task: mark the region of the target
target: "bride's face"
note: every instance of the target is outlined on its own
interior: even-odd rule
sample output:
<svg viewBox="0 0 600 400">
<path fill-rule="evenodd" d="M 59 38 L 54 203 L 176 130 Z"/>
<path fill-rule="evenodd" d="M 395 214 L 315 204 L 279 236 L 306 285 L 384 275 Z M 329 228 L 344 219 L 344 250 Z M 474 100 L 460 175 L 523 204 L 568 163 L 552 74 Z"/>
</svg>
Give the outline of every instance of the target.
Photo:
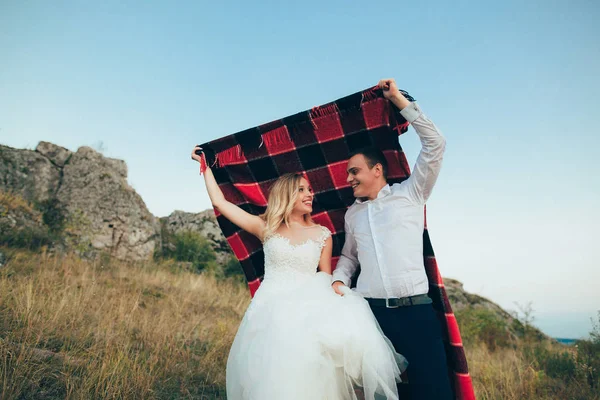
<svg viewBox="0 0 600 400">
<path fill-rule="evenodd" d="M 308 182 L 305 178 L 301 178 L 297 191 L 297 197 L 294 206 L 293 212 L 304 214 L 311 213 L 313 209 L 312 207 L 313 197 L 314 197 L 312 189 Z"/>
</svg>

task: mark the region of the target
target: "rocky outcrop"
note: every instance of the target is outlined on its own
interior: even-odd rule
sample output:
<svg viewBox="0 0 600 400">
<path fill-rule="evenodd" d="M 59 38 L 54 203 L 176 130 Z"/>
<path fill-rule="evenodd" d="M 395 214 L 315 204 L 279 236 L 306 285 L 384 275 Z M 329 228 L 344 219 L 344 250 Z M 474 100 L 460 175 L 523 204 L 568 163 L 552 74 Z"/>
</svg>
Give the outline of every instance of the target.
<svg viewBox="0 0 600 400">
<path fill-rule="evenodd" d="M 64 167 L 62 181 L 56 195 L 57 200 L 64 206 L 73 222 L 69 228 L 69 234 L 80 238 L 94 249 L 106 251 L 121 259 L 129 259 L 140 260 L 149 258 L 153 253 L 156 245 L 160 238 L 158 221 L 147 209 L 141 197 L 127 184 L 127 169 L 125 161 L 107 158 L 89 147 L 81 147 L 69 157 L 69 161 Z"/>
<path fill-rule="evenodd" d="M 500 321 L 508 334 L 513 339 L 522 338 L 526 332 L 530 337 L 534 337 L 539 340 L 550 339 L 538 329 L 530 324 L 533 321 L 525 321 L 529 317 L 522 315 L 519 317 L 506 311 L 501 307 L 490 300 L 478 295 L 466 292 L 463 287 L 463 283 L 457 280 L 444 277 L 443 281 L 449 301 L 455 314 L 461 314 L 461 312 L 479 313 L 484 312 L 486 316 L 492 316 L 496 321 Z"/>
<path fill-rule="evenodd" d="M 51 162 L 50 159 L 37 151 L 16 149 L 0 145 L 0 190 L 14 193 L 31 202 L 39 202 L 44 201 L 54 196 L 59 185 L 61 173 L 60 168 Z"/>
<path fill-rule="evenodd" d="M 215 251 L 218 262 L 223 262 L 230 258 L 232 253 L 227 241 L 219 227 L 213 210 L 206 210 L 199 213 L 190 213 L 182 211 L 175 211 L 167 217 L 161 218 L 161 223 L 164 229 L 170 234 L 175 234 L 184 231 L 189 231 L 196 232 L 207 238 Z"/>
<path fill-rule="evenodd" d="M 38 145 L 36 148 L 36 152 L 37 152 L 45 157 L 52 163 L 56 166 L 60 168 L 64 167 L 70 158 L 73 153 L 67 149 L 60 146 L 55 145 L 51 143 L 42 141 Z"/>
<path fill-rule="evenodd" d="M 469 293 L 464 290 L 463 283 L 457 280 L 448 278 L 444 278 L 443 282 L 450 302 L 454 310 L 460 310 L 466 308 L 481 309 L 485 309 L 492 312 L 501 318 L 511 322 L 515 318 L 498 305 L 485 298 L 478 295 Z"/>
<path fill-rule="evenodd" d="M 35 151 L 14 149 L 6 146 L 0 146 L 0 188 L 3 192 L 16 194 L 35 205 L 52 204 L 52 212 L 64 213 L 64 220 L 62 226 L 67 244 L 82 253 L 107 252 L 121 259 L 141 260 L 150 258 L 160 241 L 160 228 L 158 220 L 148 210 L 142 199 L 127 182 L 127 167 L 124 161 L 108 158 L 88 147 L 81 147 L 75 152 L 47 142 L 40 142 Z M 41 206 L 42 212 L 47 211 Z"/>
</svg>

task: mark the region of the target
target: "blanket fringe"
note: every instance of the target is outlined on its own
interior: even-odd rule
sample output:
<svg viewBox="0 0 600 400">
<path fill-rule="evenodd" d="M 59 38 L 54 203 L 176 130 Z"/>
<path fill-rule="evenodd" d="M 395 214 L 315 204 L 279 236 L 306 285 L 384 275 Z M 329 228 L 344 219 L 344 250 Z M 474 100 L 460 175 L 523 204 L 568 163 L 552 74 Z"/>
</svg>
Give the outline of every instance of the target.
<svg viewBox="0 0 600 400">
<path fill-rule="evenodd" d="M 243 161 L 243 158 L 241 146 L 238 144 L 228 149 L 224 150 L 220 152 L 215 155 L 215 163 L 218 167 L 222 167 L 239 161 Z"/>
<path fill-rule="evenodd" d="M 200 157 L 200 174 L 204 174 L 207 168 L 207 163 L 205 153 L 202 153 Z"/>
<path fill-rule="evenodd" d="M 362 107 L 363 102 L 367 102 L 378 99 L 379 97 L 377 93 L 376 94 L 376 89 L 378 89 L 378 86 L 375 86 L 362 92 L 362 97 L 360 105 Z"/>
<path fill-rule="evenodd" d="M 337 104 L 335 103 L 331 103 L 326 105 L 317 107 L 313 107 L 310 112 L 310 115 L 311 119 L 314 118 L 318 118 L 326 116 L 337 113 L 339 113 L 339 109 Z"/>
<path fill-rule="evenodd" d="M 398 136 L 402 135 L 407 130 L 409 125 L 411 125 L 406 121 L 403 123 L 399 123 L 392 129 L 395 131 L 397 131 Z"/>
<path fill-rule="evenodd" d="M 262 136 L 262 140 L 264 144 L 270 149 L 283 144 L 288 144 L 292 142 L 287 129 L 286 126 L 282 126 L 275 129 L 265 133 Z"/>
<path fill-rule="evenodd" d="M 317 119 L 339 113 L 339 109 L 336 103 L 331 103 L 323 106 L 317 106 L 312 108 L 309 113 L 309 118 L 314 130 L 318 130 L 318 127 L 315 121 Z"/>
</svg>

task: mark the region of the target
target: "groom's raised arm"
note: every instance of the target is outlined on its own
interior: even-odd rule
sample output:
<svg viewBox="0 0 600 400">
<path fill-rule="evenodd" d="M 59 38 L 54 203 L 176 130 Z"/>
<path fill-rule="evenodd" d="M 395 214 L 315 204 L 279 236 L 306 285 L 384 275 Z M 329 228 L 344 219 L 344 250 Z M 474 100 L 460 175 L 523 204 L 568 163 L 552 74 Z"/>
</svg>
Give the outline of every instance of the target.
<svg viewBox="0 0 600 400">
<path fill-rule="evenodd" d="M 424 114 L 416 103 L 411 103 L 400 111 L 400 112 L 413 127 L 420 139 L 422 147 L 415 164 L 412 173 L 408 179 L 401 183 L 401 187 L 407 189 L 408 196 L 415 204 L 425 204 L 430 196 L 440 172 L 446 145 L 446 140 L 440 131 L 432 121 Z"/>
<path fill-rule="evenodd" d="M 410 177 L 398 186 L 393 185 L 392 190 L 399 188 L 404 192 L 411 201 L 417 204 L 425 204 L 433 189 L 440 171 L 444 153 L 446 141 L 440 131 L 435 125 L 421 110 L 417 104 L 406 99 L 399 90 L 394 79 L 384 79 L 377 84 L 383 91 L 384 96 L 397 107 L 402 115 L 413 127 L 420 139 L 422 147 Z"/>
<path fill-rule="evenodd" d="M 359 264 L 357 250 L 357 245 L 353 234 L 349 228 L 347 219 L 345 222 L 345 241 L 340 258 L 332 275 L 334 284 L 337 281 L 344 283 L 346 286 L 350 286 L 351 279 Z"/>
</svg>

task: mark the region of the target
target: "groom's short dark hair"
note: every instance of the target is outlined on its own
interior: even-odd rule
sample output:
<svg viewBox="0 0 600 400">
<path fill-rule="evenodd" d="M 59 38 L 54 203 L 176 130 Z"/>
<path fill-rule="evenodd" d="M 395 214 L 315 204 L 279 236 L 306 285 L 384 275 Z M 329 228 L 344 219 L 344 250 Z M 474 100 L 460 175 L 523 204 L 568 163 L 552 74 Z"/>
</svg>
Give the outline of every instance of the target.
<svg viewBox="0 0 600 400">
<path fill-rule="evenodd" d="M 383 175 L 385 180 L 387 181 L 388 165 L 387 160 L 384 155 L 382 151 L 378 148 L 373 146 L 369 146 L 352 151 L 349 158 L 359 154 L 363 155 L 366 161 L 369 168 L 373 168 L 378 163 L 382 165 Z"/>
</svg>

